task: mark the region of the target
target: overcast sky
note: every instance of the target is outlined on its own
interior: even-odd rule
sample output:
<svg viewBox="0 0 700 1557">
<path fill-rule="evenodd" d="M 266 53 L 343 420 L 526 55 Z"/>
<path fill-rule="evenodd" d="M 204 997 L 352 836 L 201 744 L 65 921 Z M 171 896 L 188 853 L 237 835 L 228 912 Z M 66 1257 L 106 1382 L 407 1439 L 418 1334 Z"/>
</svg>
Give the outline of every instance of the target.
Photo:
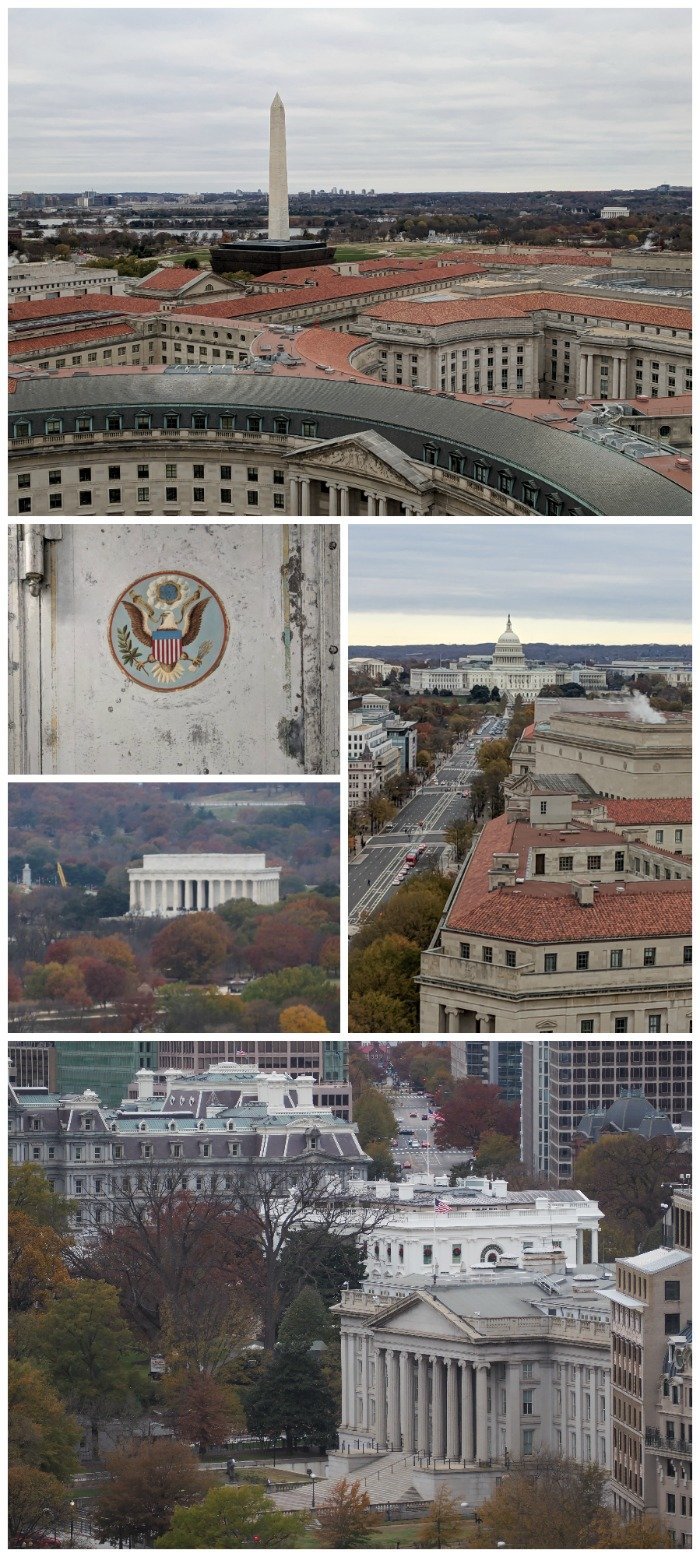
<svg viewBox="0 0 700 1557">
<path fill-rule="evenodd" d="M 494 641 L 504 629 L 508 611 L 521 640 L 560 643 L 690 642 L 691 529 L 689 525 L 509 525 L 459 524 L 351 525 L 349 552 L 350 607 L 349 636 L 350 644 L 448 643 Z"/>
<path fill-rule="evenodd" d="M 384 190 L 457 190 L 598 189 L 689 182 L 690 9 L 421 9 L 385 8 L 253 9 L 228 5 L 225 9 L 15 9 L 10 11 L 10 190 L 161 189 L 193 191 L 267 187 L 268 104 L 278 89 L 286 104 L 290 190 L 330 187 Z"/>
</svg>

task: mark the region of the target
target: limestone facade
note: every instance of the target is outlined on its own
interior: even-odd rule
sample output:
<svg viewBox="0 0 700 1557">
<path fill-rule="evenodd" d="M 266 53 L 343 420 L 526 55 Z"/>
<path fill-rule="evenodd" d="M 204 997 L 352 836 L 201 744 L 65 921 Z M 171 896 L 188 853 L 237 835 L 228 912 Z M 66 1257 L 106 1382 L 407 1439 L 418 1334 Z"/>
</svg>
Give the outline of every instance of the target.
<svg viewBox="0 0 700 1557">
<path fill-rule="evenodd" d="M 142 866 L 129 868 L 130 904 L 129 911 L 131 915 L 165 917 L 191 911 L 211 910 L 232 899 L 247 899 L 257 904 L 268 905 L 278 902 L 280 870 L 276 867 L 266 867 L 264 854 L 233 855 L 215 854 L 144 855 Z"/>
</svg>

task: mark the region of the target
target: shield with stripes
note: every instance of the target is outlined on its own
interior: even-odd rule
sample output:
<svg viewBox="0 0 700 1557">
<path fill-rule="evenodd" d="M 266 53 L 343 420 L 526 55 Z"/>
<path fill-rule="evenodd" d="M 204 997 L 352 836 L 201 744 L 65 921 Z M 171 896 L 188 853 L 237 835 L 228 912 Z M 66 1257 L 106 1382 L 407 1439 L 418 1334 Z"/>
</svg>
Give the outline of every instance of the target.
<svg viewBox="0 0 700 1557">
<path fill-rule="evenodd" d="M 182 630 L 174 628 L 158 628 L 152 632 L 153 652 L 155 659 L 166 666 L 173 666 L 180 660 L 182 649 Z"/>
</svg>

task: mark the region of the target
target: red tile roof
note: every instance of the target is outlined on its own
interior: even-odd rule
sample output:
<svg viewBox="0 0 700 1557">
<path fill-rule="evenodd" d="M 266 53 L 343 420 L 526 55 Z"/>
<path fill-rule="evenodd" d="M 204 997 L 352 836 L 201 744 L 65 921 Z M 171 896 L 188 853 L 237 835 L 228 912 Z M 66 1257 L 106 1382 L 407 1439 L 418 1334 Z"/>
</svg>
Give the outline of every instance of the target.
<svg viewBox="0 0 700 1557">
<path fill-rule="evenodd" d="M 650 825 L 655 823 L 680 824 L 690 824 L 692 819 L 692 802 L 690 797 L 672 798 L 606 799 L 604 802 L 609 819 L 619 825 Z"/>
<path fill-rule="evenodd" d="M 104 341 L 106 345 L 116 338 L 130 339 L 130 328 L 129 322 L 119 323 L 106 322 L 101 326 L 43 335 L 23 335 L 9 341 L 8 352 L 10 357 L 15 357 L 44 350 L 63 349 L 68 352 L 94 341 Z"/>
<path fill-rule="evenodd" d="M 202 277 L 206 272 L 200 270 L 196 271 L 188 267 L 178 267 L 174 266 L 150 273 L 139 282 L 139 291 L 155 290 L 166 292 L 178 291 L 189 285 L 197 279 Z"/>
<path fill-rule="evenodd" d="M 591 905 L 580 905 L 570 884 L 531 879 L 511 887 L 488 891 L 488 875 L 494 852 L 519 852 L 525 835 L 534 830 L 503 815 L 486 824 L 450 908 L 444 929 L 537 945 L 612 939 L 690 935 L 691 931 L 691 886 L 689 881 L 626 881 L 601 885 Z"/>
<path fill-rule="evenodd" d="M 419 300 L 400 300 L 374 305 L 366 311 L 372 316 L 404 323 L 427 324 L 444 324 L 483 318 L 525 316 L 538 311 L 555 312 L 587 319 L 590 324 L 596 319 L 609 319 L 618 321 L 691 330 L 692 314 L 689 309 L 658 305 L 644 301 L 631 302 L 573 294 L 542 291 L 505 294 L 480 298 L 466 297 L 462 300 L 448 300 L 430 303 Z"/>
<path fill-rule="evenodd" d="M 66 297 L 11 304 L 8 311 L 9 324 L 93 312 L 110 312 L 114 314 L 143 313 L 158 313 L 158 305 L 155 300 L 130 296 L 110 296 L 99 292 L 80 297 Z"/>
</svg>

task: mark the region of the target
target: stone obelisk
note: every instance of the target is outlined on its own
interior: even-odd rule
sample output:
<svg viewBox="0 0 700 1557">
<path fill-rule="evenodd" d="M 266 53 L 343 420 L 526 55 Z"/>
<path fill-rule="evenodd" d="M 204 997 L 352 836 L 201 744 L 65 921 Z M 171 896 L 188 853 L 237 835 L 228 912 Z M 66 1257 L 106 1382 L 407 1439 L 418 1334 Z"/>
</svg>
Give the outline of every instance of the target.
<svg viewBox="0 0 700 1557">
<path fill-rule="evenodd" d="M 290 241 L 287 170 L 285 109 L 280 96 L 276 94 L 270 109 L 269 188 L 268 239 L 278 241 Z"/>
</svg>

